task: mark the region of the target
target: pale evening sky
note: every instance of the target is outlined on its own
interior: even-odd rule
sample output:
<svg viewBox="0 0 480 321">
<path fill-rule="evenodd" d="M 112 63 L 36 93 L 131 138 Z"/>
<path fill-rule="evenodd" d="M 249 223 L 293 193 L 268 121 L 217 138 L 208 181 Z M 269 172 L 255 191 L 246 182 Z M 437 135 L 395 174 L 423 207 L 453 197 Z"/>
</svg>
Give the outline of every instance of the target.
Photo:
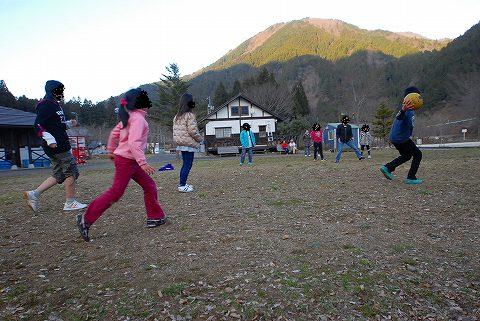
<svg viewBox="0 0 480 321">
<path fill-rule="evenodd" d="M 60 0 L 0 0 L 0 76 L 15 96 L 25 95 L 31 98 L 42 98 L 44 82 L 49 79 L 61 80 L 66 86 L 66 99 L 78 96 L 96 101 L 102 100 L 142 84 L 157 81 L 168 63 L 175 62 L 180 66 L 182 74 L 189 74 L 212 63 L 245 40 L 275 23 L 300 19 L 305 17 L 339 19 L 366 29 L 381 29 L 393 31 L 410 31 L 433 39 L 458 37 L 480 20 L 480 0 L 397 1 L 373 0 L 354 1 L 338 0 L 333 1 L 281 0 L 270 1 L 252 0 L 231 1 L 209 0 L 198 1 L 194 0 L 84 0 L 80 1 Z"/>
</svg>

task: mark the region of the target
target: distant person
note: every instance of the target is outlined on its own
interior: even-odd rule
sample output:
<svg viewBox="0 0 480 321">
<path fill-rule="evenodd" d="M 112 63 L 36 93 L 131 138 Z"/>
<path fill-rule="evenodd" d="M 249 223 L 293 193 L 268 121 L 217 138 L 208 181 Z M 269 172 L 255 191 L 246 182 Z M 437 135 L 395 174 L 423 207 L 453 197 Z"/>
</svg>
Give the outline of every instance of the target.
<svg viewBox="0 0 480 321">
<path fill-rule="evenodd" d="M 65 211 L 79 210 L 88 206 L 75 200 L 75 186 L 79 173 L 75 159 L 72 154 L 71 147 L 68 135 L 66 129 L 77 126 L 77 121 L 74 119 L 66 121 L 64 112 L 59 102 L 64 98 L 64 86 L 61 82 L 54 80 L 48 80 L 45 86 L 46 96 L 36 105 L 36 110 L 37 116 L 34 124 L 34 128 L 38 136 L 42 138 L 42 147 L 46 154 L 50 159 L 52 164 L 53 170 L 52 176 L 48 178 L 43 182 L 34 190 L 24 192 L 24 196 L 30 209 L 36 212 L 38 211 L 40 195 L 45 191 L 55 185 L 65 183 L 65 190 L 66 200 L 63 209 Z"/>
<path fill-rule="evenodd" d="M 254 133 L 251 130 L 251 126 L 247 123 L 242 124 L 242 129 L 240 133 L 240 140 L 242 148 L 242 150 L 240 160 L 240 165 L 243 165 L 245 160 L 246 155 L 248 152 L 248 165 L 253 165 L 253 149 L 256 145 L 256 141 Z"/>
<path fill-rule="evenodd" d="M 296 154 L 297 150 L 297 146 L 294 140 L 292 138 L 289 143 L 289 150 L 292 154 Z"/>
<path fill-rule="evenodd" d="M 283 140 L 281 144 L 281 147 L 284 152 L 288 155 L 289 153 L 289 143 L 285 140 Z"/>
<path fill-rule="evenodd" d="M 323 153 L 323 143 L 322 145 L 323 139 L 323 131 L 318 123 L 314 123 L 312 130 L 310 133 L 310 135 L 314 145 L 314 159 L 315 161 L 318 159 L 318 155 L 320 152 L 321 161 L 325 160 Z"/>
<path fill-rule="evenodd" d="M 177 146 L 176 150 L 181 152 L 183 163 L 180 173 L 180 179 L 177 191 L 185 193 L 191 192 L 194 190 L 192 185 L 187 184 L 188 176 L 193 165 L 194 155 L 203 139 L 203 138 L 199 132 L 195 115 L 193 111 L 196 105 L 192 95 L 187 92 L 180 97 L 179 109 L 173 121 L 173 138 Z"/>
<path fill-rule="evenodd" d="M 360 134 L 360 138 L 361 152 L 362 156 L 365 149 L 367 150 L 368 155 L 368 159 L 371 159 L 371 149 L 372 137 L 370 133 L 370 128 L 368 124 L 364 124 L 361 129 Z"/>
<path fill-rule="evenodd" d="M 309 130 L 306 130 L 303 136 L 304 146 L 304 156 L 306 157 L 310 157 L 311 153 L 310 154 L 310 150 L 312 142 L 312 141 Z"/>
<path fill-rule="evenodd" d="M 421 184 L 422 180 L 416 177 L 417 172 L 422 158 L 422 153 L 411 138 L 414 129 L 415 109 L 420 108 L 423 104 L 419 89 L 415 87 L 408 87 L 405 91 L 405 96 L 401 109 L 397 114 L 391 129 L 390 136 L 390 141 L 400 153 L 400 156 L 380 168 L 381 171 L 387 179 L 391 180 L 395 179 L 393 173 L 397 167 L 413 158 L 409 172 L 405 181 L 406 184 Z"/>
<path fill-rule="evenodd" d="M 90 241 L 89 230 L 92 225 L 108 208 L 122 197 L 131 179 L 141 186 L 143 190 L 147 218 L 146 227 L 152 228 L 165 224 L 165 215 L 157 199 L 157 187 L 154 181 L 149 175 L 155 173 L 155 169 L 148 164 L 145 156 L 149 127 L 145 117 L 151 105 L 148 95 L 144 90 L 138 88 L 129 90 L 126 94 L 119 109 L 119 117 L 120 121 L 111 132 L 108 141 L 108 150 L 110 159 L 114 161 L 115 171 L 111 187 L 92 201 L 84 215 L 77 215 L 77 226 L 84 241 Z"/>
<path fill-rule="evenodd" d="M 341 124 L 338 125 L 336 131 L 336 136 L 338 143 L 338 154 L 337 152 L 335 163 L 339 163 L 340 161 L 344 146 L 346 145 L 353 149 L 355 153 L 359 160 L 364 159 L 361 153 L 357 147 L 354 141 L 352 128 L 350 124 L 350 120 L 348 116 L 344 115 L 341 120 Z"/>
</svg>

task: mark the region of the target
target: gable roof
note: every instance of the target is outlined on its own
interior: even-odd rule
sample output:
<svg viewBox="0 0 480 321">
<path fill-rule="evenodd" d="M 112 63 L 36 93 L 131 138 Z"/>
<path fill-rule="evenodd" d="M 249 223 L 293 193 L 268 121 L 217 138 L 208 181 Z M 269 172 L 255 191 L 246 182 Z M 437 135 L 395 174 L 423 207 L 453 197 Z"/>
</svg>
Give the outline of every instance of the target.
<svg viewBox="0 0 480 321">
<path fill-rule="evenodd" d="M 279 116 L 279 115 L 264 107 L 257 103 L 251 99 L 240 93 L 239 94 L 228 100 L 223 104 L 220 106 L 216 108 L 205 116 L 200 119 L 199 122 L 204 122 L 202 121 L 208 120 L 208 118 L 222 109 L 226 107 L 232 102 L 240 98 L 246 100 L 257 107 L 270 114 L 276 118 L 283 121 L 284 119 L 285 118 Z"/>
<path fill-rule="evenodd" d="M 33 127 L 37 114 L 33 113 L 11 108 L 0 106 L 0 127 Z"/>
</svg>

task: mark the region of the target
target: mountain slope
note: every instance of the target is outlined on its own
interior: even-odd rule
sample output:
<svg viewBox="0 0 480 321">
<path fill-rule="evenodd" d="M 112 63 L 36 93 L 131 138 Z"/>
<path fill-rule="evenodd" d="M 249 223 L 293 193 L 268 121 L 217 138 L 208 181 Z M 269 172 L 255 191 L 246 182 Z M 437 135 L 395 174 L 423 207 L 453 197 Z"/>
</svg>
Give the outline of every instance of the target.
<svg viewBox="0 0 480 321">
<path fill-rule="evenodd" d="M 344 22 L 339 20 L 305 18 L 305 19 L 273 25 L 255 36 L 249 39 L 200 72 L 223 69 L 238 64 L 244 63 L 256 67 L 275 61 L 282 62 L 297 57 L 307 55 L 314 55 L 328 60 L 333 61 L 349 56 L 356 52 L 363 50 L 379 51 L 398 58 L 410 54 L 432 50 L 439 50 L 447 44 L 448 40 L 439 41 L 427 39 L 411 33 L 396 33 L 380 30 L 369 31 Z"/>
</svg>

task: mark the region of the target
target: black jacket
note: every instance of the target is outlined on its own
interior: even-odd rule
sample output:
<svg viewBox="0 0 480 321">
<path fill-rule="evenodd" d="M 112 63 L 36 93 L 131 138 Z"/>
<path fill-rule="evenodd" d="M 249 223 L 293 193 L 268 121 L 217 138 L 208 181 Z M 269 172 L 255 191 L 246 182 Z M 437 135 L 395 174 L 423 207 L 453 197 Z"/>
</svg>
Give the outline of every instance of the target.
<svg viewBox="0 0 480 321">
<path fill-rule="evenodd" d="M 346 143 L 353 139 L 353 135 L 352 128 L 350 124 L 347 124 L 347 126 L 342 125 L 344 124 L 339 124 L 337 127 L 336 132 L 336 136 L 342 143 Z"/>
<path fill-rule="evenodd" d="M 46 154 L 49 156 L 69 151 L 71 147 L 68 136 L 66 132 L 67 128 L 65 116 L 63 110 L 58 102 L 54 98 L 52 92 L 61 83 L 53 81 L 48 81 L 46 88 L 46 96 L 37 104 L 36 109 L 37 116 L 35 122 L 35 129 L 39 137 L 42 137 L 44 132 L 50 133 L 56 140 L 57 147 L 52 149 L 47 144 L 44 139 L 42 143 L 42 146 Z"/>
</svg>

